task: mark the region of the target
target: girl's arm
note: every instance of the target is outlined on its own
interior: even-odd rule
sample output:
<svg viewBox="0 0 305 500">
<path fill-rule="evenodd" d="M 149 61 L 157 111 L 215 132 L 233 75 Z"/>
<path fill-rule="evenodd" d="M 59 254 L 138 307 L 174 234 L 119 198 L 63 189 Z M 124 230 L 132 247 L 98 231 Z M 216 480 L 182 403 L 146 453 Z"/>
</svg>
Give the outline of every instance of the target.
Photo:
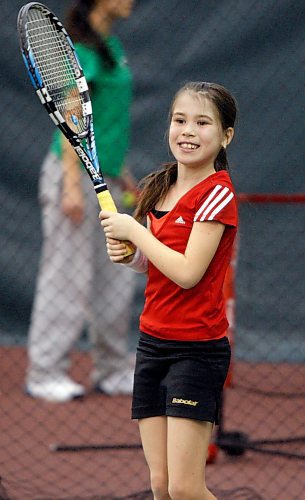
<svg viewBox="0 0 305 500">
<path fill-rule="evenodd" d="M 184 254 L 171 249 L 162 243 L 150 233 L 150 231 L 140 224 L 129 215 L 121 214 L 116 214 L 102 211 L 100 214 L 101 223 L 103 227 L 107 238 L 112 238 L 131 241 L 164 275 L 181 287 L 187 289 L 191 288 L 198 283 L 206 271 L 216 251 L 226 226 L 219 222 L 195 222 Z M 124 258 L 123 251 L 116 253 L 115 262 L 120 262 Z"/>
</svg>

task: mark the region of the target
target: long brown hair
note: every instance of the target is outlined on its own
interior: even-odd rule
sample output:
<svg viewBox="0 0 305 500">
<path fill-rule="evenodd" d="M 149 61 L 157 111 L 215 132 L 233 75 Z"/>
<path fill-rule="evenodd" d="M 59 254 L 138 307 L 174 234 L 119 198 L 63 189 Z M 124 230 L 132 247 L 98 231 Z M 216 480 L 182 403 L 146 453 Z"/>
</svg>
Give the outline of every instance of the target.
<svg viewBox="0 0 305 500">
<path fill-rule="evenodd" d="M 237 111 L 236 101 L 226 88 L 219 84 L 206 82 L 189 82 L 180 89 L 175 95 L 171 104 L 169 114 L 169 125 L 171 121 L 174 105 L 177 99 L 182 93 L 187 92 L 203 96 L 213 103 L 217 110 L 223 131 L 227 130 L 230 127 L 234 127 Z M 146 217 L 147 213 L 153 209 L 159 200 L 163 199 L 166 195 L 171 185 L 176 181 L 177 177 L 178 167 L 177 162 L 173 162 L 164 164 L 162 169 L 149 174 L 140 181 L 141 194 L 140 194 L 134 216 L 137 220 L 141 221 Z M 222 146 L 214 162 L 215 171 L 228 170 L 228 162 L 225 149 Z"/>
</svg>

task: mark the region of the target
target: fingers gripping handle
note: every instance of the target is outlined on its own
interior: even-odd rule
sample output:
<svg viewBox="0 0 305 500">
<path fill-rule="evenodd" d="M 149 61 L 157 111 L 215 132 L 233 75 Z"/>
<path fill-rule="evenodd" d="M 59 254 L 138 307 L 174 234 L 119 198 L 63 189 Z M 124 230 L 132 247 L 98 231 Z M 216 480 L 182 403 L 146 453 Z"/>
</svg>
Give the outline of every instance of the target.
<svg viewBox="0 0 305 500">
<path fill-rule="evenodd" d="M 112 212 L 117 212 L 117 209 L 114 202 L 112 197 L 109 191 L 105 190 L 97 194 L 98 199 L 101 209 L 104 210 Z M 130 244 L 129 242 L 124 241 L 126 248 L 126 252 L 125 256 L 127 257 L 134 254 L 135 252 L 133 248 Z"/>
</svg>

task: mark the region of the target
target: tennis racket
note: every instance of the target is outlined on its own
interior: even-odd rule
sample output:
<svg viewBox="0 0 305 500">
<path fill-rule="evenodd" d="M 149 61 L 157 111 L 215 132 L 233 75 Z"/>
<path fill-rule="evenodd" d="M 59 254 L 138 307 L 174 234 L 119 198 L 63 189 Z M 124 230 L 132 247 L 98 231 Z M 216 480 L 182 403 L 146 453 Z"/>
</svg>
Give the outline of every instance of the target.
<svg viewBox="0 0 305 500">
<path fill-rule="evenodd" d="M 69 141 L 83 164 L 93 184 L 101 208 L 108 211 L 117 212 L 116 206 L 101 172 L 95 144 L 91 101 L 86 80 L 71 39 L 64 27 L 55 14 L 45 5 L 35 2 L 30 2 L 21 8 L 18 15 L 17 26 L 22 54 L 31 81 L 42 104 L 55 124 Z M 126 256 L 131 255 L 135 252 L 127 241 L 126 246 Z"/>
</svg>

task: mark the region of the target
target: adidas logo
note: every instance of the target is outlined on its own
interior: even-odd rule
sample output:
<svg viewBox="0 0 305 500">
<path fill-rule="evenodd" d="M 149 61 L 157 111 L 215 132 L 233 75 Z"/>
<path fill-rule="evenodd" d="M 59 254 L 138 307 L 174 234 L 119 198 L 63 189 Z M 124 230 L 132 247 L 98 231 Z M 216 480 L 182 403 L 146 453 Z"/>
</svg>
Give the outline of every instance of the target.
<svg viewBox="0 0 305 500">
<path fill-rule="evenodd" d="M 185 224 L 185 222 L 182 216 L 179 216 L 175 221 L 175 223 L 180 224 Z"/>
</svg>

